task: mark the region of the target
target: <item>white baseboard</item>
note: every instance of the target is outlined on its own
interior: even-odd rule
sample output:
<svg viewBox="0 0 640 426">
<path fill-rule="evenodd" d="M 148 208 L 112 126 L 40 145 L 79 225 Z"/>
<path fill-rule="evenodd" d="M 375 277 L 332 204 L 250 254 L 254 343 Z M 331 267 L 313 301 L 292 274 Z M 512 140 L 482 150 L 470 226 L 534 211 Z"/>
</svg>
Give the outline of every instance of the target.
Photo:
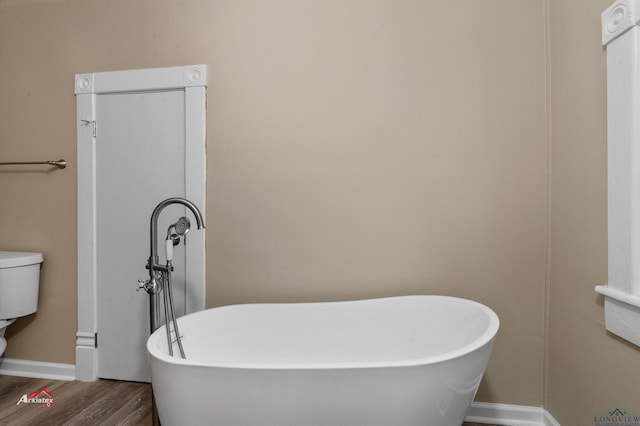
<svg viewBox="0 0 640 426">
<path fill-rule="evenodd" d="M 18 376 L 25 377 L 46 379 L 71 381 L 75 380 L 75 365 L 69 364 L 55 363 L 5 358 L 0 358 L 0 375 Z"/>
<path fill-rule="evenodd" d="M 560 426 L 560 424 L 552 417 L 550 413 L 543 408 L 539 407 L 535 407 L 492 403 L 473 402 L 464 421 L 485 424 L 489 424 L 511 426 Z"/>
</svg>

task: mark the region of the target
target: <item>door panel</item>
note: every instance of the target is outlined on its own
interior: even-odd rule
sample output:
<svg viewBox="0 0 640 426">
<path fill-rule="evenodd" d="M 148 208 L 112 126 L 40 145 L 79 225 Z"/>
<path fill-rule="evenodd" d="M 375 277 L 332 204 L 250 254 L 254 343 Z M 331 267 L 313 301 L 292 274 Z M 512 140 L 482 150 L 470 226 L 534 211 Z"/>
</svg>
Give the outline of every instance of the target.
<svg viewBox="0 0 640 426">
<path fill-rule="evenodd" d="M 148 274 L 145 268 L 150 249 L 150 216 L 155 206 L 164 199 L 177 196 L 185 198 L 185 95 L 183 90 L 170 91 L 97 95 L 96 103 L 96 228 L 97 254 L 98 377 L 149 382 L 146 342 L 149 334 L 149 297 L 145 291 L 136 291 L 138 279 L 145 279 Z M 185 315 L 185 246 L 182 244 L 175 249 L 173 278 L 177 315 Z M 160 260 L 164 259 L 163 243 L 168 226 L 187 213 L 183 206 L 169 206 L 161 214 L 158 230 Z"/>
</svg>

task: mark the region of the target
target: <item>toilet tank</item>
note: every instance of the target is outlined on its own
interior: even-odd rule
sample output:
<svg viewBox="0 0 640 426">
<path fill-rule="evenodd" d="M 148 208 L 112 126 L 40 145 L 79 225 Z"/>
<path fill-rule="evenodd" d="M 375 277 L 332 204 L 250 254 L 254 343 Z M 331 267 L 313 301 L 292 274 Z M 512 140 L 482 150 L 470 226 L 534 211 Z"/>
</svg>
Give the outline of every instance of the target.
<svg viewBox="0 0 640 426">
<path fill-rule="evenodd" d="M 0 251 L 0 319 L 10 319 L 31 314 L 37 311 L 40 270 L 40 265 L 44 259 L 41 253 L 18 252 Z"/>
</svg>

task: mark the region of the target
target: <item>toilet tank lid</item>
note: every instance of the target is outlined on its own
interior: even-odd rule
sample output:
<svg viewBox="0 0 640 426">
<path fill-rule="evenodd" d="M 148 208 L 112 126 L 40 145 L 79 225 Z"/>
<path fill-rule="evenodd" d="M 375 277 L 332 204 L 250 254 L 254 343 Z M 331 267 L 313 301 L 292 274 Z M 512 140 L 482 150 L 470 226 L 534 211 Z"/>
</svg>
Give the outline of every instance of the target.
<svg viewBox="0 0 640 426">
<path fill-rule="evenodd" d="M 23 266 L 35 264 L 43 262 L 43 256 L 41 253 L 21 252 L 4 251 L 0 251 L 0 268 L 6 268 Z"/>
</svg>

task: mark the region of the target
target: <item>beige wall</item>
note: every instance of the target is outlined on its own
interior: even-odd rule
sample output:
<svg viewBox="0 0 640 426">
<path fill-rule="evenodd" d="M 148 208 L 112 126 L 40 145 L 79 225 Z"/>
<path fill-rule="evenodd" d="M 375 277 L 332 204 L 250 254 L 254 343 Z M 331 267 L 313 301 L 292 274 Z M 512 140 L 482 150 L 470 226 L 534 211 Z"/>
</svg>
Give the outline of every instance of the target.
<svg viewBox="0 0 640 426">
<path fill-rule="evenodd" d="M 209 65 L 208 111 L 207 306 L 258 301 L 299 301 L 346 299 L 417 293 L 451 294 L 475 299 L 491 306 L 503 320 L 493 357 L 477 399 L 512 404 L 543 405 L 546 217 L 546 108 L 545 17 L 543 0 L 432 1 L 354 0 L 96 1 L 0 1 L 0 158 L 65 157 L 71 164 L 66 170 L 49 173 L 0 171 L 0 249 L 38 250 L 45 253 L 39 314 L 21 320 L 10 334 L 8 357 L 73 364 L 76 324 L 76 251 L 75 102 L 72 79 L 76 73 L 205 63 Z"/>
<path fill-rule="evenodd" d="M 606 74 L 606 52 L 600 44 L 600 14 L 611 2 L 607 0 L 590 1 L 574 0 L 552 0 L 550 8 L 552 115 L 551 222 L 551 264 L 548 325 L 547 380 L 545 406 L 563 426 L 593 424 L 593 417 L 612 407 L 626 408 L 635 414 L 640 413 L 638 390 L 640 386 L 640 350 L 606 332 L 604 326 L 603 299 L 593 291 L 594 286 L 607 282 Z"/>
</svg>

